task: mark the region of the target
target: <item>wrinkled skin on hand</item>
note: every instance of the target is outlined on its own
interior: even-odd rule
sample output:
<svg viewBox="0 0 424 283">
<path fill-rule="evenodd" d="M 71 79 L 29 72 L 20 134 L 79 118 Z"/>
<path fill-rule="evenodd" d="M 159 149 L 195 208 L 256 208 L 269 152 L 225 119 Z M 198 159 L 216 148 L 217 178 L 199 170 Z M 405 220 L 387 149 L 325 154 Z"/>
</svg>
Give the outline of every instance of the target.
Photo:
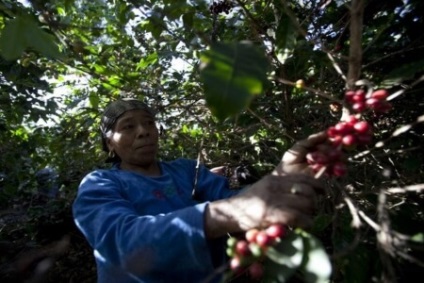
<svg viewBox="0 0 424 283">
<path fill-rule="evenodd" d="M 312 223 L 312 216 L 316 209 L 317 195 L 324 192 L 323 184 L 319 181 L 310 176 L 302 174 L 291 174 L 284 176 L 279 176 L 267 175 L 259 181 L 254 184 L 247 190 L 238 196 L 238 199 L 233 204 L 233 208 L 239 216 L 237 217 L 241 229 L 245 231 L 254 228 L 265 228 L 274 223 L 281 223 L 292 226 L 301 227 L 309 227 Z M 296 194 L 292 192 L 295 185 L 296 187 Z"/>
<path fill-rule="evenodd" d="M 314 175 L 311 169 L 306 161 L 306 157 L 307 153 L 311 152 L 318 145 L 325 142 L 327 138 L 326 132 L 319 132 L 319 133 L 311 135 L 305 139 L 298 142 L 294 144 L 292 148 L 285 152 L 281 161 L 276 167 L 271 174 L 279 176 L 287 174 L 297 174 L 302 173 L 310 175 Z"/>
</svg>

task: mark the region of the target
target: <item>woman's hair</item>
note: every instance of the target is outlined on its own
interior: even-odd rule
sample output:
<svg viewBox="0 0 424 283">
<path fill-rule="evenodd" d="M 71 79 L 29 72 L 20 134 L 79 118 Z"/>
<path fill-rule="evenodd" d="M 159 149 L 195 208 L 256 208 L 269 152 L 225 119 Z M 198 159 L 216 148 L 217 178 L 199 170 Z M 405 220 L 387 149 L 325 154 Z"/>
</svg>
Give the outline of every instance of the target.
<svg viewBox="0 0 424 283">
<path fill-rule="evenodd" d="M 105 109 L 102 116 L 100 124 L 100 128 L 102 141 L 102 147 L 104 151 L 109 152 L 107 145 L 107 140 L 111 135 L 114 126 L 117 120 L 126 112 L 132 110 L 144 110 L 155 118 L 155 112 L 145 103 L 139 100 L 132 98 L 125 98 L 115 101 L 111 102 Z M 116 162 L 120 160 L 116 155 L 115 157 L 109 157 L 105 162 Z"/>
</svg>

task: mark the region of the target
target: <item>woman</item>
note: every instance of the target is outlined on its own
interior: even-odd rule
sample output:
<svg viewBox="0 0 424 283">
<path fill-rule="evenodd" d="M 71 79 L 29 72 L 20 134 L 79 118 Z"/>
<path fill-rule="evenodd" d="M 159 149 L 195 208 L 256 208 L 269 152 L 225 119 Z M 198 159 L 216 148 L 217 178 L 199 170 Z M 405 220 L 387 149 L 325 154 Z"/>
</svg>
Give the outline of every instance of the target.
<svg viewBox="0 0 424 283">
<path fill-rule="evenodd" d="M 316 194 L 323 191 L 321 184 L 307 173 L 308 168 L 304 158 L 308 149 L 321 142 L 326 138 L 324 134 L 318 134 L 298 143 L 284 155 L 283 159 L 273 172 L 247 188 L 240 191 L 230 190 L 227 180 L 202 166 L 196 172 L 196 161 L 187 159 L 178 159 L 170 162 L 157 160 L 159 135 L 153 111 L 141 101 L 130 99 L 114 101 L 106 109 L 100 122 L 104 149 L 109 153 L 109 159 L 115 163 L 111 169 L 92 171 L 82 181 L 72 208 L 75 222 L 94 250 L 98 274 L 98 282 L 201 282 L 212 275 L 215 269 L 225 263 L 225 236 L 229 233 L 243 232 L 253 228 L 265 228 L 274 222 L 299 227 L 310 226 L 315 203 Z"/>
</svg>

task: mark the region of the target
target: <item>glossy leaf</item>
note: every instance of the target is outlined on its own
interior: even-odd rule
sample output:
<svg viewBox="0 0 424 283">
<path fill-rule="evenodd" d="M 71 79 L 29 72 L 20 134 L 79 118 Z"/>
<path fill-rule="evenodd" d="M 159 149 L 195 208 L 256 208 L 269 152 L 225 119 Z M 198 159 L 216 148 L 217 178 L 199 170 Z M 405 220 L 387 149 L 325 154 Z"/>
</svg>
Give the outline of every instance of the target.
<svg viewBox="0 0 424 283">
<path fill-rule="evenodd" d="M 308 283 L 324 283 L 328 282 L 332 271 L 332 266 L 328 255 L 322 245 L 320 241 L 314 236 L 304 231 L 300 231 L 300 235 L 302 236 L 305 248 L 304 260 L 300 269 L 302 273 L 302 278 Z"/>
<path fill-rule="evenodd" d="M 267 259 L 265 266 L 265 275 L 264 282 L 286 282 L 296 271 L 300 266 L 303 260 L 304 254 L 304 243 L 302 238 L 299 234 L 291 233 L 283 239 L 276 245 L 268 248 L 266 253 Z"/>
<path fill-rule="evenodd" d="M 262 93 L 266 80 L 266 76 L 268 69 L 268 63 L 264 55 L 259 49 L 249 42 L 242 42 L 238 43 L 217 43 L 212 45 L 210 49 L 201 55 L 201 60 L 203 65 L 201 71 L 201 79 L 203 83 L 206 101 L 208 106 L 211 111 L 219 120 L 223 120 L 228 117 L 239 114 L 242 111 L 247 108 L 254 97 Z"/>
</svg>

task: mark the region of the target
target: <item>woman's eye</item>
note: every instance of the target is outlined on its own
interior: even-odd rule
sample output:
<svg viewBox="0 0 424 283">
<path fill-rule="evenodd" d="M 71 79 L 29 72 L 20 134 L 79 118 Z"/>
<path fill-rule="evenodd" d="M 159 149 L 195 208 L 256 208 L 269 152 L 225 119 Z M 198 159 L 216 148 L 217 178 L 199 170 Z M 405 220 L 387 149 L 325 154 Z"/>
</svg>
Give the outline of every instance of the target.
<svg viewBox="0 0 424 283">
<path fill-rule="evenodd" d="M 130 129 L 134 127 L 132 124 L 129 124 L 125 125 L 121 128 L 125 130 L 126 129 Z"/>
</svg>

